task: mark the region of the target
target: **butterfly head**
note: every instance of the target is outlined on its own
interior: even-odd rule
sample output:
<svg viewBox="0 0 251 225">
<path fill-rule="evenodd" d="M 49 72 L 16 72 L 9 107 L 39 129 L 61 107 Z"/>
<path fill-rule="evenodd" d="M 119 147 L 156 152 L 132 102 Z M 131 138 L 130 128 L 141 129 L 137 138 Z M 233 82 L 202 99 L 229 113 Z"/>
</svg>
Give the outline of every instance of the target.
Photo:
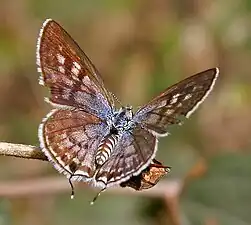
<svg viewBox="0 0 251 225">
<path fill-rule="evenodd" d="M 113 126 L 119 131 L 123 131 L 129 129 L 129 126 L 131 121 L 133 117 L 132 106 L 127 106 L 125 107 L 121 107 L 116 113 L 114 117 Z"/>
<path fill-rule="evenodd" d="M 119 111 L 119 115 L 124 118 L 124 119 L 128 121 L 132 120 L 133 116 L 132 106 L 128 106 L 124 107 L 121 107 Z"/>
<path fill-rule="evenodd" d="M 130 121 L 131 120 L 133 116 L 132 106 L 127 105 L 126 107 L 122 107 L 122 109 L 125 113 L 126 119 L 127 117 Z"/>
</svg>

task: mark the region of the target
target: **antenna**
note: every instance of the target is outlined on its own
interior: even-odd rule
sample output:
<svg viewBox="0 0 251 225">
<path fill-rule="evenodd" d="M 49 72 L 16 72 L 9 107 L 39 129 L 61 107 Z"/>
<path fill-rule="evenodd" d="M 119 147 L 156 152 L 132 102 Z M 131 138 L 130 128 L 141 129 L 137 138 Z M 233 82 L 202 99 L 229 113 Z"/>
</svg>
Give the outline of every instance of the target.
<svg viewBox="0 0 251 225">
<path fill-rule="evenodd" d="M 116 95 L 111 92 L 110 93 L 113 97 L 119 104 L 122 108 L 123 106 L 121 102 L 117 97 Z"/>
</svg>

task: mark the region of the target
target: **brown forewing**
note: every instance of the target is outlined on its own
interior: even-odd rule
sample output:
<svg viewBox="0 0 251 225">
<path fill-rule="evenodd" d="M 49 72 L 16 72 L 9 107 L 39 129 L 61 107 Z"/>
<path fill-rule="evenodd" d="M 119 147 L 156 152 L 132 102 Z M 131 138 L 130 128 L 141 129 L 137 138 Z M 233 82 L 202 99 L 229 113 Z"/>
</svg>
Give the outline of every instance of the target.
<svg viewBox="0 0 251 225">
<path fill-rule="evenodd" d="M 41 75 L 41 80 L 43 84 L 57 91 L 63 88 L 73 88 L 80 91 L 83 90 L 94 94 L 101 93 L 107 100 L 111 106 L 113 103 L 113 98 L 105 88 L 102 79 L 97 70 L 85 53 L 81 49 L 78 45 L 70 36 L 59 24 L 52 20 L 46 20 L 41 30 L 39 40 L 38 38 L 37 61 Z M 60 97 L 55 97 L 52 92 L 51 100 L 55 103 L 60 104 Z"/>
<path fill-rule="evenodd" d="M 191 115 L 204 100 L 211 91 L 218 76 L 219 71 L 216 67 L 202 72 L 195 75 L 187 78 L 168 88 L 162 93 L 140 109 L 138 111 L 135 115 L 134 121 L 143 123 L 145 127 L 156 132 L 161 135 L 166 134 L 169 126 L 173 124 L 180 124 L 181 122 L 180 118 L 183 116 L 188 117 Z"/>
</svg>

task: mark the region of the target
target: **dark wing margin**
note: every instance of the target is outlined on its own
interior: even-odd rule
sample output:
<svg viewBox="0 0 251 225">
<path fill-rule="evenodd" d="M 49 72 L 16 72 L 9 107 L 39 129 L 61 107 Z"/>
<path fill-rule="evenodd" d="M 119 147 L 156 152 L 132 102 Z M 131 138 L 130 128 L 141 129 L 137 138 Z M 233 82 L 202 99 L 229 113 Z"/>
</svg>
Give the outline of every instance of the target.
<svg viewBox="0 0 251 225">
<path fill-rule="evenodd" d="M 162 93 L 147 104 L 138 110 L 133 118 L 134 122 L 143 124 L 143 126 L 150 130 L 157 135 L 163 136 L 168 134 L 167 129 L 170 125 L 175 124 L 180 124 L 181 122 L 180 117 L 184 116 L 184 117 L 188 118 L 199 106 L 206 98 L 212 90 L 218 77 L 219 73 L 219 68 L 213 68 L 194 75 L 185 79 L 178 83 L 168 88 Z"/>
</svg>

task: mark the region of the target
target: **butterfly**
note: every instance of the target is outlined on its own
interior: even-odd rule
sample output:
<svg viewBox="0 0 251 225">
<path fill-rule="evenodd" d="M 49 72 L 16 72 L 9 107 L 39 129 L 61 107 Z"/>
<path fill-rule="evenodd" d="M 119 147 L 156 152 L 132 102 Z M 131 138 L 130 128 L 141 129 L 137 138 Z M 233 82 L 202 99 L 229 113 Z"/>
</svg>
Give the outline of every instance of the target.
<svg viewBox="0 0 251 225">
<path fill-rule="evenodd" d="M 131 106 L 116 108 L 115 104 L 117 100 L 106 88 L 98 71 L 87 56 L 73 39 L 58 23 L 51 19 L 47 19 L 42 26 L 37 43 L 37 54 L 36 54 L 38 70 L 41 74 L 39 83 L 49 89 L 50 93 L 49 98 L 45 98 L 46 102 L 50 103 L 53 108 L 43 120 L 39 127 L 38 135 L 41 149 L 50 161 L 59 172 L 65 174 L 69 180 L 73 191 L 72 181 L 82 181 L 101 189 L 101 191 L 113 186 L 117 186 L 128 181 L 133 177 L 141 175 L 153 162 L 156 154 L 158 138 L 168 135 L 168 128 L 172 125 L 181 124 L 183 116 L 188 118 L 206 98 L 213 88 L 219 73 L 219 68 L 212 68 L 187 78 L 168 88 L 152 100 L 138 109 L 134 114 Z"/>
</svg>

